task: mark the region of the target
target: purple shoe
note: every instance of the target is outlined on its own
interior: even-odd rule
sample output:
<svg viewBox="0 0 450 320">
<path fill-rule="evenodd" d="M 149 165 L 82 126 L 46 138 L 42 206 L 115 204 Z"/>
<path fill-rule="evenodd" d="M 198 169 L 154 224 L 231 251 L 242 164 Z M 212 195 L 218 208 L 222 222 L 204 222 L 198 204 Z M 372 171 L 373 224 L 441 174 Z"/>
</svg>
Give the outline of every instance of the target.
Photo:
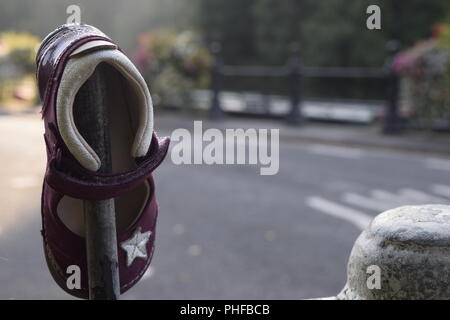
<svg viewBox="0 0 450 320">
<path fill-rule="evenodd" d="M 37 55 L 37 78 L 43 107 L 42 111 L 45 124 L 45 139 L 48 159 L 42 194 L 42 220 L 45 257 L 52 276 L 62 289 L 77 297 L 88 298 L 88 286 L 83 214 L 83 200 L 97 200 L 114 198 L 116 214 L 120 284 L 121 293 L 125 292 L 139 280 L 149 266 L 154 251 L 155 229 L 158 209 L 155 198 L 155 187 L 151 173 L 163 160 L 168 150 L 169 138 L 159 139 L 153 131 L 153 109 L 150 95 L 144 80 L 135 67 L 113 42 L 96 28 L 86 25 L 66 25 L 59 28 L 43 40 Z M 98 174 L 101 162 L 98 156 L 77 129 L 77 125 L 83 118 L 82 104 L 77 103 L 77 96 L 81 87 L 94 72 L 100 72 L 105 82 L 106 89 L 105 102 L 108 107 L 108 117 L 110 124 L 112 168 L 112 174 Z M 81 289 L 70 289 L 65 285 L 70 274 L 66 272 L 70 265 L 78 265 L 81 271 Z"/>
</svg>

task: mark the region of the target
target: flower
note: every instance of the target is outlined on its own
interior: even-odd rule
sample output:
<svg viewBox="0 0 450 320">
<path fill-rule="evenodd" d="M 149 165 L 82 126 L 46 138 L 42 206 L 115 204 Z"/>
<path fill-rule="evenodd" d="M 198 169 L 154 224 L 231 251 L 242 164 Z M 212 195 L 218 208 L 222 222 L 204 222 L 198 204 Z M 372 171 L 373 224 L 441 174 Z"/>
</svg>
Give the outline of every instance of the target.
<svg viewBox="0 0 450 320">
<path fill-rule="evenodd" d="M 164 105 L 179 106 L 189 105 L 191 103 L 190 98 L 191 91 L 197 88 L 203 88 L 208 86 L 210 70 L 212 63 L 212 57 L 208 49 L 204 47 L 200 38 L 197 33 L 188 30 L 177 34 L 164 30 L 158 30 L 153 32 L 140 34 L 137 39 L 138 45 L 134 55 L 134 60 L 140 71 L 144 74 L 144 78 L 150 83 L 156 103 Z"/>
</svg>

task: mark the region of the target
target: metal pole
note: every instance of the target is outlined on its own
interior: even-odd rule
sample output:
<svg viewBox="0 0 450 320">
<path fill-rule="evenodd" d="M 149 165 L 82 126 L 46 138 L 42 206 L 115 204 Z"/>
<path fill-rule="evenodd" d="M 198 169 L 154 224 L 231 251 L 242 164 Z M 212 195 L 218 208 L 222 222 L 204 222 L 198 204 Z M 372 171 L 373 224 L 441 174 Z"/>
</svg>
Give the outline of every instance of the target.
<svg viewBox="0 0 450 320">
<path fill-rule="evenodd" d="M 221 47 L 219 43 L 216 42 L 211 45 L 211 50 L 214 56 L 214 64 L 211 71 L 211 88 L 212 94 L 211 105 L 209 113 L 209 118 L 212 120 L 220 120 L 224 118 L 224 113 L 221 107 L 220 102 L 220 93 L 222 86 L 223 77 L 222 72 L 222 68 L 223 64 L 221 54 Z"/>
<path fill-rule="evenodd" d="M 387 134 L 393 134 L 401 132 L 401 126 L 400 119 L 398 115 L 399 82 L 399 78 L 393 66 L 393 62 L 394 58 L 400 47 L 397 41 L 392 40 L 388 42 L 387 47 L 388 54 L 387 67 L 388 96 L 387 98 L 388 106 L 384 121 L 383 132 Z"/>
<path fill-rule="evenodd" d="M 302 83 L 301 63 L 299 57 L 299 43 L 291 43 L 291 56 L 288 62 L 288 66 L 290 70 L 289 76 L 288 77 L 290 82 L 291 90 L 291 108 L 286 118 L 287 123 L 294 125 L 300 125 L 303 121 L 301 110 L 301 81 Z"/>
<path fill-rule="evenodd" d="M 86 240 L 89 287 L 89 300 L 115 300 L 119 298 L 120 292 L 120 287 L 118 267 L 117 240 L 115 218 L 114 199 L 108 199 L 97 201 L 84 201 L 85 236 Z M 105 81 L 108 70 L 106 65 L 99 65 L 94 73 L 80 89 L 75 102 L 74 109 L 79 120 L 78 128 L 81 134 L 98 155 L 102 163 L 99 173 L 112 173 L 112 166 L 110 140 L 107 107 L 105 101 L 106 90 Z"/>
</svg>

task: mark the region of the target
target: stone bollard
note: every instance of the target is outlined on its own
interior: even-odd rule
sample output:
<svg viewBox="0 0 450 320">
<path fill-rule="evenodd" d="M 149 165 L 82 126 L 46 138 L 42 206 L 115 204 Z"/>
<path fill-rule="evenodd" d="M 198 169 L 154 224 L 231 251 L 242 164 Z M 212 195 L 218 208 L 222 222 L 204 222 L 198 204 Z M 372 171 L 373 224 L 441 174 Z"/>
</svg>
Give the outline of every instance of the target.
<svg viewBox="0 0 450 320">
<path fill-rule="evenodd" d="M 334 298 L 340 300 L 350 300 L 354 299 L 367 300 L 406 299 L 411 300 L 424 299 L 450 299 L 450 206 L 440 205 L 424 205 L 420 206 L 406 206 L 386 211 L 375 218 L 370 225 L 358 238 L 355 243 L 350 256 L 347 269 L 347 283 L 342 291 Z"/>
</svg>

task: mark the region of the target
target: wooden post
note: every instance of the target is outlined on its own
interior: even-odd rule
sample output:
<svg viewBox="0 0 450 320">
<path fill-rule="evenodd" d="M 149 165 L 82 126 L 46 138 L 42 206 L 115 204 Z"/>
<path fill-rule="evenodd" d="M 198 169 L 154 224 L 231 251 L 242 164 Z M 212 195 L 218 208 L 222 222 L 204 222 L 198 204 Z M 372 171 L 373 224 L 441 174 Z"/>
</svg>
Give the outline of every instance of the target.
<svg viewBox="0 0 450 320">
<path fill-rule="evenodd" d="M 85 236 L 86 240 L 89 287 L 89 300 L 115 300 L 119 298 L 120 292 L 120 287 L 118 267 L 117 239 L 116 230 L 114 199 L 108 199 L 97 201 L 84 201 Z M 78 128 L 81 134 L 91 147 L 95 150 L 101 161 L 100 173 L 112 173 L 112 168 L 110 139 L 107 106 L 105 102 L 106 89 L 105 82 L 107 71 L 104 65 L 100 64 L 94 73 L 80 89 L 74 104 L 74 112 L 78 121 Z"/>
</svg>

